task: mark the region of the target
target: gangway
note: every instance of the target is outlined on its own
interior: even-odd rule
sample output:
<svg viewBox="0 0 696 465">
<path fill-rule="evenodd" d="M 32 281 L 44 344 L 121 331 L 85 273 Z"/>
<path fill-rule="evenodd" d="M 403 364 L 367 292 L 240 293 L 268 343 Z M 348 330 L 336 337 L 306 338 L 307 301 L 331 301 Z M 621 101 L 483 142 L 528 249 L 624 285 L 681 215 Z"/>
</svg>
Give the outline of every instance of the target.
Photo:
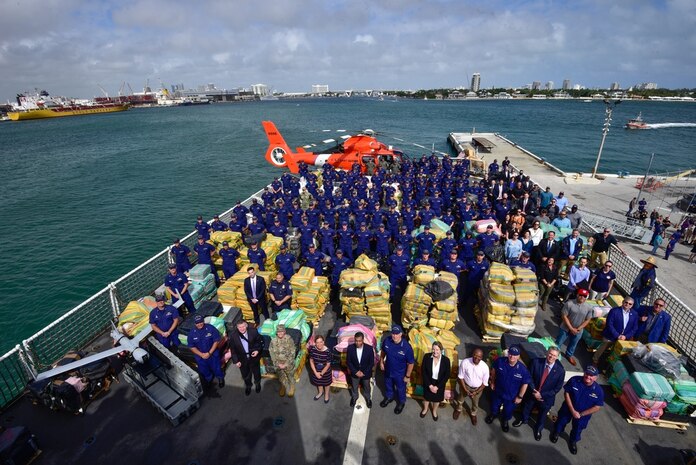
<svg viewBox="0 0 696 465">
<path fill-rule="evenodd" d="M 620 220 L 588 212 L 582 212 L 582 224 L 595 232 L 599 232 L 608 227 L 611 229 L 613 235 L 648 244 L 652 235 L 651 230 L 638 223 L 630 223 L 626 220 Z"/>
</svg>

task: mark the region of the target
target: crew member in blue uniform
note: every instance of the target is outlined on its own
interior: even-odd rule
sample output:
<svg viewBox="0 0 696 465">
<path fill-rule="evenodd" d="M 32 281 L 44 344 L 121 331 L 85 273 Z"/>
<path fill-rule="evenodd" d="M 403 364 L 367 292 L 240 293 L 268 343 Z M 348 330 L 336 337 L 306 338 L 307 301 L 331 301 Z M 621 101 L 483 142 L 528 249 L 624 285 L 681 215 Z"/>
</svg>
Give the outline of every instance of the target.
<svg viewBox="0 0 696 465">
<path fill-rule="evenodd" d="M 391 336 L 383 341 L 380 359 L 380 367 L 384 373 L 385 385 L 385 397 L 379 405 L 384 408 L 396 399 L 397 404 L 394 410 L 395 414 L 400 414 L 403 410 L 405 406 L 406 396 L 406 386 L 409 381 L 414 367 L 415 361 L 413 350 L 409 342 L 404 339 L 402 330 L 400 326 L 394 325 L 391 329 Z"/>
<path fill-rule="evenodd" d="M 230 231 L 235 232 L 242 233 L 246 225 L 238 218 L 236 214 L 232 214 L 230 218 L 230 222 L 228 226 L 229 226 Z"/>
<path fill-rule="evenodd" d="M 182 244 L 178 238 L 176 238 L 170 251 L 174 258 L 178 273 L 183 273 L 191 269 L 191 264 L 188 257 L 191 256 L 192 252 L 186 245 Z"/>
<path fill-rule="evenodd" d="M 491 412 L 485 419 L 486 424 L 491 424 L 500 414 L 500 408 L 503 407 L 501 422 L 501 426 L 504 433 L 509 431 L 509 421 L 512 417 L 515 406 L 521 402 L 531 381 L 531 377 L 525 365 L 519 361 L 520 355 L 520 348 L 517 344 L 509 347 L 507 357 L 499 357 L 492 365 L 489 383 L 491 390 Z"/>
<path fill-rule="evenodd" d="M 430 203 L 425 203 L 423 209 L 419 211 L 419 216 L 421 219 L 421 224 L 429 227 L 432 220 L 436 215 L 434 211 L 430 207 Z"/>
<path fill-rule="evenodd" d="M 466 283 L 466 294 L 476 299 L 477 295 L 477 290 L 486 272 L 490 267 L 489 262 L 484 257 L 485 255 L 483 251 L 478 251 L 474 260 L 470 260 L 466 265 L 467 276 Z"/>
<path fill-rule="evenodd" d="M 519 258 L 512 261 L 509 267 L 520 267 L 529 269 L 535 273 L 536 273 L 536 266 L 531 262 L 530 257 L 530 253 L 526 251 L 522 251 Z"/>
<path fill-rule="evenodd" d="M 389 258 L 388 262 L 390 269 L 389 275 L 390 283 L 390 293 L 392 298 L 392 302 L 398 305 L 400 303 L 407 284 L 407 279 L 410 259 L 404 250 L 404 246 L 398 243 L 394 252 Z"/>
<path fill-rule="evenodd" d="M 170 305 L 165 305 L 165 297 L 159 294 L 156 298 L 156 307 L 150 313 L 149 318 L 149 322 L 156 335 L 157 340 L 164 346 L 169 349 L 176 349 L 180 344 L 177 327 L 180 321 L 178 312 L 176 308 Z"/>
<path fill-rule="evenodd" d="M 402 225 L 399 234 L 396 236 L 395 241 L 396 245 L 400 245 L 403 247 L 405 255 L 410 256 L 411 250 L 411 246 L 413 239 L 406 225 Z"/>
<path fill-rule="evenodd" d="M 337 230 L 338 242 L 338 247 L 341 248 L 345 257 L 352 261 L 353 259 L 353 238 L 354 234 L 353 230 L 348 227 L 348 222 L 344 221 L 341 225 L 341 229 Z"/>
<path fill-rule="evenodd" d="M 212 256 L 215 252 L 215 247 L 211 244 L 205 241 L 204 236 L 199 234 L 198 237 L 197 244 L 195 244 L 193 250 L 197 254 L 198 258 L 198 263 L 201 264 L 207 265 L 211 268 L 211 272 L 214 275 L 216 284 L 219 286 L 220 282 L 214 265 Z"/>
<path fill-rule="evenodd" d="M 316 247 L 313 243 L 309 245 L 308 252 L 304 254 L 305 266 L 315 269 L 315 276 L 323 276 L 322 262 L 323 264 L 324 255 L 320 252 L 316 250 Z"/>
<path fill-rule="evenodd" d="M 301 253 L 304 255 L 307 251 L 310 244 L 313 244 L 316 229 L 310 224 L 307 217 L 302 217 L 302 224 L 297 228 L 300 233 L 300 237 Z"/>
<path fill-rule="evenodd" d="M 275 278 L 271 283 L 269 287 L 269 294 L 271 305 L 271 318 L 274 318 L 274 315 L 285 309 L 290 309 L 290 307 L 293 291 L 290 283 L 285 278 L 283 272 L 278 272 Z"/>
<path fill-rule="evenodd" d="M 380 224 L 377 231 L 375 232 L 374 236 L 376 243 L 375 250 L 377 254 L 385 258 L 389 257 L 389 245 L 391 241 L 392 234 L 386 230 L 385 224 Z"/>
<path fill-rule="evenodd" d="M 195 326 L 190 331 L 187 337 L 187 345 L 194 354 L 198 368 L 198 372 L 206 383 L 210 383 L 214 377 L 218 377 L 218 387 L 224 387 L 225 383 L 222 370 L 221 359 L 219 351 L 217 350 L 221 339 L 220 333 L 213 325 L 205 323 L 203 315 L 194 315 L 194 322 Z"/>
<path fill-rule="evenodd" d="M 222 270 L 226 280 L 228 279 L 236 273 L 237 273 L 238 269 L 236 261 L 240 256 L 239 252 L 235 249 L 229 247 L 229 243 L 227 241 L 223 241 L 223 248 L 219 252 L 219 254 L 222 259 Z"/>
<path fill-rule="evenodd" d="M 286 280 L 289 280 L 294 274 L 294 264 L 296 260 L 295 256 L 288 252 L 287 246 L 285 244 L 281 244 L 280 248 L 280 252 L 275 259 L 275 263 L 277 264 L 279 272 L 283 273 Z"/>
<path fill-rule="evenodd" d="M 251 235 L 257 235 L 262 233 L 266 231 L 265 225 L 259 222 L 257 216 L 253 216 L 252 219 L 252 223 L 248 225 L 248 228 Z"/>
<path fill-rule="evenodd" d="M 269 233 L 274 236 L 280 238 L 285 239 L 287 232 L 287 227 L 282 225 L 279 218 L 275 216 L 272 226 L 268 230 Z"/>
<path fill-rule="evenodd" d="M 573 422 L 569 438 L 569 450 L 573 455 L 577 454 L 577 443 L 581 438 L 581 433 L 587 426 L 593 413 L 597 412 L 604 404 L 604 393 L 602 388 L 596 381 L 599 373 L 597 368 L 591 365 L 585 369 L 583 376 L 575 376 L 569 379 L 565 386 L 564 402 L 558 413 L 558 417 L 550 438 L 551 442 L 556 443 L 560 434 L 569 422 Z"/>
<path fill-rule="evenodd" d="M 359 226 L 359 230 L 355 232 L 356 244 L 355 255 L 358 256 L 364 253 L 366 254 L 370 252 L 371 241 L 375 239 L 373 233 L 367 230 L 366 223 L 362 222 Z"/>
<path fill-rule="evenodd" d="M 450 230 L 448 230 L 445 238 L 439 241 L 437 245 L 440 251 L 440 260 L 449 260 L 450 252 L 456 248 L 457 242 L 453 238 L 453 232 Z"/>
<path fill-rule="evenodd" d="M 186 308 L 190 313 L 196 312 L 196 308 L 189 292 L 188 293 L 189 281 L 185 274 L 177 272 L 177 268 L 175 264 L 168 264 L 169 273 L 164 277 L 164 284 L 171 294 L 174 302 L 180 297 L 183 301 Z"/>
<path fill-rule="evenodd" d="M 265 271 L 265 263 L 267 256 L 264 250 L 258 246 L 258 242 L 252 242 L 249 249 L 247 251 L 247 256 L 251 265 L 254 263 L 258 265 L 260 271 Z"/>
<path fill-rule="evenodd" d="M 210 238 L 210 234 L 211 226 L 207 222 L 203 221 L 203 217 L 199 215 L 197 218 L 197 221 L 193 228 L 199 233 L 197 234 L 203 236 L 204 240 L 208 240 Z"/>
<path fill-rule="evenodd" d="M 437 236 L 430 232 L 430 228 L 429 224 L 425 224 L 423 232 L 422 232 L 416 236 L 415 240 L 417 243 L 419 252 L 421 253 L 425 250 L 432 250 Z"/>
<path fill-rule="evenodd" d="M 320 241 L 320 251 L 324 254 L 330 256 L 334 255 L 335 246 L 334 248 L 335 230 L 330 227 L 330 223 L 328 221 L 324 221 L 321 228 L 319 229 L 318 234 Z"/>
<path fill-rule="evenodd" d="M 338 287 L 340 275 L 342 271 L 349 268 L 352 262 L 349 258 L 345 257 L 344 250 L 340 248 L 336 250 L 335 256 L 331 258 L 330 265 L 331 263 L 331 271 L 330 280 L 331 284 L 334 288 Z"/>
<path fill-rule="evenodd" d="M 485 233 L 480 234 L 476 237 L 478 244 L 478 250 L 484 251 L 490 247 L 492 247 L 499 238 L 497 234 L 495 234 L 494 230 L 492 225 L 488 225 Z"/>
<path fill-rule="evenodd" d="M 248 212 L 249 214 L 249 209 L 243 205 L 238 200 L 235 205 L 232 210 L 232 211 L 236 216 L 238 220 L 242 225 L 244 227 L 246 227 L 248 222 L 247 217 Z"/>
<path fill-rule="evenodd" d="M 439 270 L 451 273 L 458 277 L 458 285 L 461 274 L 465 269 L 465 265 L 462 261 L 458 259 L 457 251 L 453 249 L 450 251 L 449 258 L 441 262 L 439 266 Z M 460 292 L 460 290 L 458 287 L 457 291 Z"/>
<path fill-rule="evenodd" d="M 477 244 L 477 240 L 473 236 L 473 232 L 470 230 L 466 230 L 464 237 L 461 238 L 459 242 L 459 258 L 466 264 L 469 260 L 473 260 L 475 256 L 475 249 Z"/>
<path fill-rule="evenodd" d="M 437 262 L 431 257 L 430 250 L 427 249 L 422 251 L 420 256 L 415 258 L 413 265 L 414 267 L 418 265 L 425 265 L 435 267 Z"/>
<path fill-rule="evenodd" d="M 210 226 L 213 231 L 224 231 L 228 229 L 228 227 L 225 223 L 220 220 L 219 215 L 214 215 L 214 218 Z"/>
</svg>

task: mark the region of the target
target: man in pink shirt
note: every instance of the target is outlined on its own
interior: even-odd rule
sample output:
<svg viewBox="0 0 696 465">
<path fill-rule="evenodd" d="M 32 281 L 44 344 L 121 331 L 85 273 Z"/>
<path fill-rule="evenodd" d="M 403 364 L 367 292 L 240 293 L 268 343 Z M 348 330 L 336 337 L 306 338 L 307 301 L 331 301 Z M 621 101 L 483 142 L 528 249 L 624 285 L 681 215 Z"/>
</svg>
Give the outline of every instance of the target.
<svg viewBox="0 0 696 465">
<path fill-rule="evenodd" d="M 457 420 L 463 410 L 466 397 L 470 397 L 472 402 L 470 413 L 473 426 L 477 424 L 477 415 L 479 400 L 483 390 L 488 384 L 490 374 L 490 370 L 486 363 L 482 361 L 483 355 L 483 351 L 479 348 L 475 348 L 472 354 L 472 357 L 464 359 L 460 362 L 459 367 L 458 379 L 459 391 L 456 399 L 454 403 L 455 409 L 452 419 Z"/>
</svg>

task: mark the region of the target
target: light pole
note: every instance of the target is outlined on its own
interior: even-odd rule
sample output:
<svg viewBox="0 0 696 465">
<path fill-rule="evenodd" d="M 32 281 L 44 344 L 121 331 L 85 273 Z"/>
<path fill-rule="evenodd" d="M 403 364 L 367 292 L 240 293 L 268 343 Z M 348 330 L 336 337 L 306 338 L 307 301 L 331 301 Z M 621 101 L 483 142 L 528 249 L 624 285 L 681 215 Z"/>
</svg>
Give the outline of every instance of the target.
<svg viewBox="0 0 696 465">
<path fill-rule="evenodd" d="M 591 178 L 596 178 L 596 176 L 601 156 L 605 140 L 610 127 L 611 117 L 613 111 L 616 106 L 621 103 L 621 100 L 613 100 L 605 99 L 604 102 L 606 107 L 605 110 L 605 121 L 603 126 L 602 137 L 596 160 L 592 174 Z"/>
</svg>

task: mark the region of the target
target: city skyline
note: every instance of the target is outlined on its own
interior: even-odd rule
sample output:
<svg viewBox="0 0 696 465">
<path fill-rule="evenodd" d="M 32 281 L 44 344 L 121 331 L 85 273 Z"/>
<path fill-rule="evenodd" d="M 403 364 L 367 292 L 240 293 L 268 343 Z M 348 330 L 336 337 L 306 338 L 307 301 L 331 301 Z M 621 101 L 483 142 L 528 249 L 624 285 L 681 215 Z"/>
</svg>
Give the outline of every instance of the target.
<svg viewBox="0 0 696 465">
<path fill-rule="evenodd" d="M 139 0 L 92 2 L 85 0 L 0 0 L 3 14 L 0 18 L 0 102 L 13 99 L 18 92 L 41 88 L 55 94 L 79 97 L 102 96 L 101 86 L 114 96 L 125 81 L 136 91 L 142 90 L 148 79 L 152 89 L 183 82 L 192 87 L 213 81 L 218 88 L 247 88 L 262 82 L 270 89 L 286 92 L 309 92 L 314 84 L 328 85 L 329 89 L 409 90 L 471 87 L 474 73 L 480 73 L 480 88 L 523 88 L 526 84 L 570 81 L 571 85 L 607 89 L 616 81 L 626 88 L 643 83 L 656 83 L 665 88 L 696 88 L 696 51 L 689 44 L 696 42 L 696 3 L 685 0 L 633 2 L 623 0 L 607 4 L 598 0 L 548 2 L 539 0 L 512 3 L 494 0 L 484 5 L 446 0 L 384 0 L 328 3 L 317 0 L 282 0 L 274 2 L 239 3 L 210 0 L 191 4 L 183 1 Z"/>
</svg>

